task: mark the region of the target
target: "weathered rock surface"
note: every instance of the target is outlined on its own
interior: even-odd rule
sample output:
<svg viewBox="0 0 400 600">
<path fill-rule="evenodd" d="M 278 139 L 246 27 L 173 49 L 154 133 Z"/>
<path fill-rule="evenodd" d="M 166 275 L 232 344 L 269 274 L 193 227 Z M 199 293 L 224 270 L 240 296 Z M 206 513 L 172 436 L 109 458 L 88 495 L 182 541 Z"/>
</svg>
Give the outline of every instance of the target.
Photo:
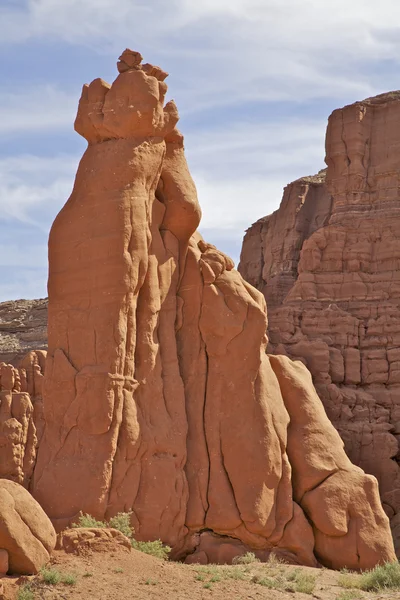
<svg viewBox="0 0 400 600">
<path fill-rule="evenodd" d="M 30 350 L 47 350 L 47 299 L 38 299 L 36 300 L 21 300 L 2 302 L 0 304 L 0 362 L 4 362 L 17 366 L 22 357 L 27 354 Z"/>
<path fill-rule="evenodd" d="M 57 535 L 57 540 L 56 549 L 69 553 L 85 556 L 94 552 L 105 552 L 109 553 L 119 551 L 130 552 L 132 548 L 130 540 L 118 530 L 111 528 L 74 528 L 65 530 Z"/>
<path fill-rule="evenodd" d="M 1 362 L 0 365 L 0 478 L 6 478 L 28 487 L 36 461 L 37 448 L 43 432 L 44 424 L 42 393 L 41 389 L 45 363 L 46 351 L 30 351 L 20 363 L 19 369 Z"/>
<path fill-rule="evenodd" d="M 0 479 L 0 549 L 8 552 L 9 573 L 13 574 L 36 574 L 42 566 L 49 561 L 50 555 L 56 544 L 56 535 L 51 522 L 42 509 L 26 489 L 14 482 L 4 479 Z"/>
<path fill-rule="evenodd" d="M 329 120 L 326 141 L 326 182 L 322 171 L 316 178 L 304 178 L 287 186 L 279 210 L 255 223 L 245 234 L 239 270 L 244 277 L 264 293 L 269 307 L 269 351 L 302 360 L 311 372 L 319 395 L 323 401 L 328 415 L 344 440 L 346 452 L 353 462 L 378 478 L 384 508 L 390 517 L 398 552 L 400 548 L 399 520 L 400 500 L 399 438 L 400 434 L 400 245 L 399 161 L 400 92 L 392 92 L 334 111 Z"/>
<path fill-rule="evenodd" d="M 49 347 L 43 384 L 45 426 L 30 490 L 60 530 L 82 511 L 101 519 L 129 509 L 137 539 L 159 539 L 173 547 L 173 557 L 215 561 L 246 549 L 282 554 L 295 562 L 315 566 L 316 559 L 331 567 L 367 568 L 394 557 L 388 519 L 380 506 L 376 480 L 349 462 L 338 435 L 327 418 L 306 369 L 284 357 L 267 357 L 265 298 L 234 270 L 232 261 L 196 233 L 201 214 L 194 185 L 185 160 L 182 135 L 174 128 L 179 118 L 174 102 L 164 105 L 166 73 L 156 66 L 142 65 L 139 53 L 125 50 L 118 65 L 119 75 L 112 86 L 99 79 L 84 87 L 74 128 L 90 142 L 79 166 L 72 195 L 55 220 L 49 239 Z M 25 367 L 36 387 L 35 368 Z"/>
</svg>

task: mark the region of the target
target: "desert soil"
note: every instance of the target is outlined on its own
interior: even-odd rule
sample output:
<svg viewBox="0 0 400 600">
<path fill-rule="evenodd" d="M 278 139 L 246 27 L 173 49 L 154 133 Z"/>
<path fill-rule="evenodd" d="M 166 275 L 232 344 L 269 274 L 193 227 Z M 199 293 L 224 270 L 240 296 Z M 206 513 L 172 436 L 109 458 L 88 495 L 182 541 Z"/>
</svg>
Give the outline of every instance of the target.
<svg viewBox="0 0 400 600">
<path fill-rule="evenodd" d="M 324 600 L 391 599 L 400 599 L 400 592 L 391 591 L 378 593 L 364 592 L 343 587 L 343 574 L 325 569 L 313 569 L 282 564 L 270 565 L 258 563 L 229 566 L 212 566 L 187 565 L 161 560 L 132 549 L 130 553 L 117 551 L 110 554 L 98 553 L 82 557 L 58 551 L 53 557 L 51 567 L 64 575 L 76 575 L 76 582 L 72 585 L 60 583 L 56 585 L 45 584 L 41 576 L 31 577 L 4 577 L 5 600 L 15 600 L 23 587 L 29 584 L 35 600 L 89 600 L 171 599 L 254 600 L 306 600 L 311 598 Z M 305 577 L 315 578 L 315 589 L 308 594 L 294 591 L 295 581 Z M 272 589 L 267 587 L 271 581 L 273 586 L 281 589 Z"/>
</svg>

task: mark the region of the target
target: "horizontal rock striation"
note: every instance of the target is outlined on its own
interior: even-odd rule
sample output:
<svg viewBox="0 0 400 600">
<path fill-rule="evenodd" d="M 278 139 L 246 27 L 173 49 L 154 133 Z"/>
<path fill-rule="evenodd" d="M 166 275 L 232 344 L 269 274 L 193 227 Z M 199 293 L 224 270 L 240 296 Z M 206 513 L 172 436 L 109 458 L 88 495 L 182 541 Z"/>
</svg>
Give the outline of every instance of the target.
<svg viewBox="0 0 400 600">
<path fill-rule="evenodd" d="M 269 305 L 269 350 L 304 362 L 312 374 L 314 383 L 329 416 L 344 441 L 347 454 L 353 462 L 378 478 L 384 508 L 391 519 L 397 550 L 400 549 L 400 488 L 399 450 L 400 420 L 400 211 L 399 193 L 400 172 L 400 92 L 391 92 L 334 111 L 329 120 L 326 138 L 326 176 L 300 179 L 286 187 L 280 209 L 257 222 L 245 234 L 239 272 L 263 293 Z"/>
</svg>

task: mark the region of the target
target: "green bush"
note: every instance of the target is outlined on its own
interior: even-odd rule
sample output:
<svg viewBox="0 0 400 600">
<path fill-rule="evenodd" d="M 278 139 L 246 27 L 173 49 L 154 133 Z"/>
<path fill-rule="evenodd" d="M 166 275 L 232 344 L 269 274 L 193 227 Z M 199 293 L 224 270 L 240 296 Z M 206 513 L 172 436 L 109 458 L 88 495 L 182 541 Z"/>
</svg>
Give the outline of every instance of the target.
<svg viewBox="0 0 400 600">
<path fill-rule="evenodd" d="M 99 521 L 90 515 L 85 513 L 80 512 L 79 517 L 77 522 L 72 525 L 73 528 L 107 528 L 107 523 L 103 521 Z"/>
<path fill-rule="evenodd" d="M 26 584 L 22 586 L 21 586 L 18 592 L 17 596 L 17 600 L 34 600 L 35 598 L 34 592 L 33 592 L 30 584 Z"/>
<path fill-rule="evenodd" d="M 134 530 L 131 525 L 131 518 L 132 512 L 121 512 L 107 521 L 99 521 L 90 515 L 81 512 L 79 515 L 78 521 L 71 526 L 76 528 L 80 527 L 93 528 L 105 528 L 110 527 L 116 529 L 130 539 L 133 548 L 144 553 L 154 556 L 163 560 L 167 560 L 171 548 L 162 544 L 161 540 L 157 540 L 152 542 L 148 542 L 138 541 L 133 538 Z"/>
<path fill-rule="evenodd" d="M 359 579 L 359 588 L 365 591 L 379 591 L 385 589 L 400 589 L 400 565 L 397 561 L 392 563 L 386 563 L 362 574 Z"/>
<path fill-rule="evenodd" d="M 63 584 L 72 586 L 76 584 L 77 579 L 76 575 L 67 573 L 67 574 L 62 575 L 61 580 L 61 581 Z"/>
<path fill-rule="evenodd" d="M 233 560 L 233 564 L 249 564 L 257 562 L 260 562 L 253 552 L 248 552 L 243 555 L 235 557 Z"/>
<path fill-rule="evenodd" d="M 301 572 L 296 575 L 295 584 L 296 592 L 307 594 L 313 594 L 315 587 L 316 577 L 313 575 Z"/>
<path fill-rule="evenodd" d="M 105 528 L 110 527 L 118 530 L 128 538 L 132 538 L 134 530 L 131 526 L 131 517 L 132 511 L 128 512 L 121 512 L 107 521 L 98 521 L 92 516 L 88 514 L 80 512 L 78 521 L 71 526 L 75 528 Z"/>
<path fill-rule="evenodd" d="M 71 586 L 76 584 L 77 576 L 71 573 L 62 573 L 56 569 L 52 568 L 42 568 L 40 572 L 42 579 L 46 584 L 51 585 L 56 585 L 60 583 Z"/>
<path fill-rule="evenodd" d="M 131 526 L 131 518 L 132 512 L 125 513 L 121 512 L 115 516 L 111 518 L 108 522 L 108 526 L 115 529 L 119 530 L 123 534 L 130 539 L 133 538 L 134 530 Z"/>
<path fill-rule="evenodd" d="M 152 542 L 148 542 L 138 541 L 131 538 L 132 547 L 137 550 L 144 553 L 151 555 L 160 559 L 164 560 L 168 559 L 168 556 L 171 550 L 170 546 L 164 546 L 160 539 Z"/>
<path fill-rule="evenodd" d="M 51 585 L 56 585 L 61 582 L 61 574 L 58 570 L 50 568 L 42 568 L 40 572 L 42 578 L 45 583 Z"/>
</svg>

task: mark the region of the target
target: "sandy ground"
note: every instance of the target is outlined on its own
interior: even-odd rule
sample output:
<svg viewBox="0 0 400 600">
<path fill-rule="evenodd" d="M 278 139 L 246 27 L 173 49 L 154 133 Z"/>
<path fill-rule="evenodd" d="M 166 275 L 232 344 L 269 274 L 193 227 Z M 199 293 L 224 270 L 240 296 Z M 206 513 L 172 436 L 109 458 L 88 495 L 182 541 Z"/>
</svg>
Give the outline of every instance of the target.
<svg viewBox="0 0 400 600">
<path fill-rule="evenodd" d="M 28 583 L 34 596 L 24 600 L 54 600 L 58 599 L 67 600 L 136 600 L 149 599 L 174 600 L 178 599 L 247 600 L 305 600 L 313 598 L 327 600 L 388 599 L 400 599 L 400 592 L 368 593 L 343 587 L 343 575 L 326 569 L 314 569 L 281 564 L 269 565 L 258 563 L 229 566 L 208 566 L 186 565 L 161 560 L 137 551 L 124 552 L 118 551 L 110 553 L 94 553 L 88 556 L 80 557 L 59 551 L 55 553 L 51 568 L 56 569 L 63 575 L 74 575 L 76 579 L 74 584 L 59 583 L 55 585 L 46 584 L 40 575 L 33 577 L 5 578 L 1 580 L 4 585 L 6 600 L 15 600 Z M 307 593 L 295 591 L 298 581 L 315 581 L 314 589 Z"/>
</svg>

